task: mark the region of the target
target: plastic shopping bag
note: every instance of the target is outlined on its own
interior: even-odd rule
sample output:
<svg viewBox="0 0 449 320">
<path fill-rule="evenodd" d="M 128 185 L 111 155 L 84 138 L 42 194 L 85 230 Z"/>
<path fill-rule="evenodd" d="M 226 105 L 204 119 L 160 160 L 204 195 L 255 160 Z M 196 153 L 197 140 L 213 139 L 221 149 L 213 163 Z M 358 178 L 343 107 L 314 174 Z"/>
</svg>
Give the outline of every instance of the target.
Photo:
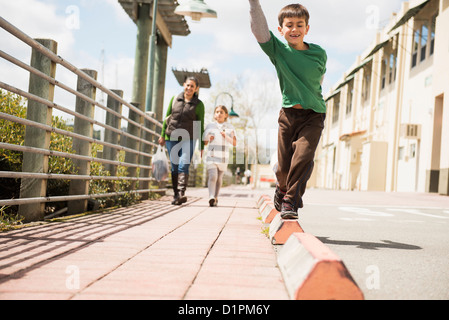
<svg viewBox="0 0 449 320">
<path fill-rule="evenodd" d="M 156 153 L 152 158 L 152 173 L 154 178 L 159 182 L 168 178 L 169 170 L 169 163 L 166 154 L 163 150 L 161 146 L 159 145 Z"/>
</svg>

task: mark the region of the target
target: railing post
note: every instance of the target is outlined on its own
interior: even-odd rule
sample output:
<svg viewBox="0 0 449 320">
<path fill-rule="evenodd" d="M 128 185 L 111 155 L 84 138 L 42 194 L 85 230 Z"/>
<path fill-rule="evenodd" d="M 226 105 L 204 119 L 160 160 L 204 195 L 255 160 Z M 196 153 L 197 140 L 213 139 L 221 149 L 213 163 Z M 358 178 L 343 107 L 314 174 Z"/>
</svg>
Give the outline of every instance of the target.
<svg viewBox="0 0 449 320">
<path fill-rule="evenodd" d="M 92 138 L 93 134 L 93 124 L 85 120 L 76 117 L 74 121 L 74 132 L 88 137 Z M 89 191 L 89 181 L 83 180 L 70 180 L 69 195 L 87 195 Z M 78 77 L 77 87 L 77 91 L 94 100 L 95 100 L 96 91 L 96 87 L 81 77 Z M 90 118 L 94 119 L 94 105 L 78 97 L 76 99 L 75 111 Z M 91 151 L 92 147 L 90 142 L 74 138 L 73 141 L 73 149 L 77 154 L 85 156 L 91 156 Z M 75 214 L 87 211 L 87 206 L 88 200 L 68 201 L 68 214 Z M 90 175 L 90 161 L 74 159 L 74 165 L 78 175 Z M 97 76 L 97 71 L 93 70 L 83 69 L 82 71 L 89 75 L 91 77 L 96 80 Z"/>
<path fill-rule="evenodd" d="M 141 128 L 131 123 L 128 123 L 128 127 L 127 132 L 132 135 L 138 138 L 142 137 L 141 136 Z M 127 148 L 138 151 L 140 150 L 140 142 L 127 136 L 126 143 Z M 125 162 L 134 164 L 138 164 L 138 156 L 136 153 L 126 152 L 125 157 Z M 134 111 L 129 109 L 129 119 L 141 124 L 143 123 L 143 117 Z M 128 177 L 137 177 L 137 167 L 128 167 L 127 172 L 128 170 Z M 129 191 L 135 190 L 136 186 L 136 182 L 132 180 L 128 189 Z M 139 109 L 140 105 L 139 103 L 131 102 L 132 105 Z"/>
<path fill-rule="evenodd" d="M 147 166 L 151 164 L 151 156 L 145 156 L 141 155 L 139 161 L 139 165 L 147 165 Z M 141 149 L 142 153 L 151 154 L 153 147 L 147 144 L 142 144 Z M 142 136 L 143 140 L 152 142 L 154 138 L 152 134 L 144 130 Z M 140 178 L 146 178 L 150 177 L 150 169 L 140 169 Z M 154 124 L 150 120 L 144 119 L 144 125 L 146 128 L 153 129 Z M 139 189 L 149 189 L 150 183 L 149 181 L 142 181 L 142 187 Z M 149 193 L 141 193 L 141 200 L 147 200 L 149 197 Z M 146 112 L 147 115 L 154 118 L 155 114 L 152 112 Z"/>
<path fill-rule="evenodd" d="M 46 195 L 47 183 L 46 179 L 23 178 L 21 181 L 20 194 L 21 198 L 43 197 Z M 27 111 L 27 119 L 47 125 L 51 125 L 52 119 L 52 108 L 32 100 L 28 100 Z M 23 157 L 22 172 L 48 173 L 48 156 L 32 153 L 24 152 Z M 26 127 L 24 145 L 27 146 L 48 149 L 50 144 L 50 132 L 41 129 L 30 127 Z M 47 81 L 33 74 L 30 74 L 29 87 L 29 92 L 35 95 L 53 102 L 54 94 L 54 86 Z M 54 79 L 57 65 L 53 61 L 38 51 L 33 48 L 32 52 L 30 65 Z M 19 214 L 25 218 L 25 222 L 43 220 L 44 217 L 45 203 L 33 203 L 31 204 L 24 204 L 19 206 Z M 35 39 L 41 44 L 53 52 L 57 54 L 57 42 L 50 39 Z"/>
<path fill-rule="evenodd" d="M 107 108 L 111 110 L 120 114 L 122 113 L 122 104 L 113 97 L 108 95 L 107 102 Z M 121 125 L 121 118 L 107 111 L 106 118 L 106 125 L 119 129 Z M 104 141 L 113 144 L 118 145 L 120 135 L 116 132 L 106 129 L 105 130 Z M 113 160 L 116 161 L 117 159 L 117 149 L 105 146 L 103 148 L 103 159 Z M 106 170 L 110 172 L 111 176 L 117 176 L 117 165 L 109 164 L 105 164 L 104 166 Z M 123 90 L 110 90 L 118 95 L 123 98 Z"/>
</svg>

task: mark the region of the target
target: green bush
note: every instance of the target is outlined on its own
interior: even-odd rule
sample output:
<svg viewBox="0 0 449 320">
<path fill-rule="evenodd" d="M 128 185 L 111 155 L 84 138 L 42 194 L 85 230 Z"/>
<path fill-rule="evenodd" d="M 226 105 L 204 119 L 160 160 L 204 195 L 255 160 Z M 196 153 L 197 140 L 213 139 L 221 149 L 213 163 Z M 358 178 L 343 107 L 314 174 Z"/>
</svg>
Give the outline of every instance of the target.
<svg viewBox="0 0 449 320">
<path fill-rule="evenodd" d="M 26 100 L 20 96 L 6 91 L 0 90 L 0 112 L 16 116 L 22 118 L 26 118 Z M 20 124 L 2 119 L 0 119 L 0 141 L 8 144 L 23 145 L 25 134 L 25 126 Z M 92 194 L 126 191 L 130 184 L 128 180 L 92 180 L 89 185 L 89 193 Z M 0 171 L 11 171 L 20 172 L 22 169 L 23 153 L 6 149 L 0 149 Z M 49 156 L 48 165 L 48 172 L 55 174 L 77 174 L 73 160 L 67 157 Z M 0 178 L 0 199 L 20 198 L 20 179 L 12 179 Z M 52 132 L 50 140 L 50 150 L 68 153 L 75 153 L 72 147 L 73 138 Z M 48 179 L 46 196 L 59 196 L 69 194 L 70 180 L 53 179 Z M 131 193 L 109 199 L 100 199 L 101 207 L 108 205 L 129 205 L 138 201 L 141 196 Z M 90 166 L 91 175 L 96 176 L 111 176 L 101 163 L 91 161 Z M 56 116 L 52 116 L 52 126 L 59 129 L 73 132 L 73 127 L 69 126 L 63 118 Z M 9 220 L 17 211 L 17 206 L 1 208 L 2 217 L 8 216 Z M 65 201 L 58 203 L 46 203 L 47 211 L 55 211 L 67 205 Z M 97 144 L 92 144 L 92 156 L 96 157 L 98 151 L 101 151 L 102 146 Z M 117 172 L 117 176 L 126 176 L 127 172 L 126 167 L 119 166 Z M 120 161 L 124 162 L 124 152 L 119 153 Z"/>
</svg>

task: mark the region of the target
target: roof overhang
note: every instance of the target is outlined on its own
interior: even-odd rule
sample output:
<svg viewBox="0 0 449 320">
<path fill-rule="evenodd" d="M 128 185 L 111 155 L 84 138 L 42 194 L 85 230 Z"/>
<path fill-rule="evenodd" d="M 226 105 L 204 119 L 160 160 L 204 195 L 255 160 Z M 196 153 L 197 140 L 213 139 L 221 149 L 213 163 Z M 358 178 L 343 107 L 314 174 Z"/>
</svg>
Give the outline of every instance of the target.
<svg viewBox="0 0 449 320">
<path fill-rule="evenodd" d="M 431 0 L 424 0 L 424 1 L 412 8 L 407 11 L 397 23 L 393 26 L 389 32 L 390 32 L 396 29 L 404 24 L 412 17 L 419 13 L 427 4 Z"/>
<path fill-rule="evenodd" d="M 350 133 L 342 135 L 339 139 L 341 140 L 339 141 L 346 141 L 350 140 L 355 137 L 357 137 L 366 133 L 366 130 L 361 130 L 363 131 L 357 131 Z"/>
<path fill-rule="evenodd" d="M 209 74 L 208 70 L 207 70 L 203 68 L 199 71 L 195 71 L 181 70 L 172 69 L 173 72 L 179 84 L 182 86 L 187 78 L 192 76 L 196 78 L 199 82 L 199 87 L 202 88 L 209 88 L 211 87 L 211 83 Z"/>
<path fill-rule="evenodd" d="M 174 12 L 179 3 L 175 0 L 158 0 L 158 13 L 156 16 L 156 26 L 167 45 L 171 47 L 172 39 L 172 35 L 185 36 L 190 35 L 190 29 L 184 17 L 176 14 Z M 118 0 L 121 6 L 132 20 L 136 23 L 138 18 L 139 4 L 153 4 L 153 0 Z M 150 18 L 153 16 L 153 7 L 151 6 Z"/>
</svg>

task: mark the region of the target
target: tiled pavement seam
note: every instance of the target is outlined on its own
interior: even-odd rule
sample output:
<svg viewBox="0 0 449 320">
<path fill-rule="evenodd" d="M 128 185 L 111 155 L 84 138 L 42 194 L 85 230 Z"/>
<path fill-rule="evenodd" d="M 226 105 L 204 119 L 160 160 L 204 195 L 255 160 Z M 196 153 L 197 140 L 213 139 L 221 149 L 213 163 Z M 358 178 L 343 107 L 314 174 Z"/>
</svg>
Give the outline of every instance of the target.
<svg viewBox="0 0 449 320">
<path fill-rule="evenodd" d="M 122 208 L 112 213 L 106 214 L 96 214 L 74 219 L 61 223 L 52 223 L 0 234 L 1 243 L 0 270 L 0 299 L 11 297 L 25 298 L 37 296 L 46 297 L 45 292 L 50 297 L 65 299 L 70 298 L 77 290 L 78 284 L 71 285 L 67 283 L 70 276 L 69 271 L 75 267 L 79 274 L 80 288 L 104 275 L 104 272 L 108 272 L 150 243 L 163 235 L 159 232 L 147 235 L 143 238 L 125 236 L 145 222 L 157 221 L 173 211 L 173 207 L 168 209 L 165 202 L 147 202 L 128 208 Z M 172 219 L 172 225 L 180 224 L 179 219 Z M 167 229 L 159 229 L 163 232 Z"/>
<path fill-rule="evenodd" d="M 0 299 L 289 299 L 276 262 L 276 256 L 268 239 L 262 233 L 254 198 L 243 199 L 230 197 L 220 199 L 219 207 L 209 208 L 205 198 L 175 209 L 168 204 L 169 200 L 142 203 L 131 208 L 119 209 L 112 214 L 98 214 L 75 219 L 70 221 L 28 228 L 0 235 Z M 79 275 L 79 285 L 75 280 Z"/>
</svg>

